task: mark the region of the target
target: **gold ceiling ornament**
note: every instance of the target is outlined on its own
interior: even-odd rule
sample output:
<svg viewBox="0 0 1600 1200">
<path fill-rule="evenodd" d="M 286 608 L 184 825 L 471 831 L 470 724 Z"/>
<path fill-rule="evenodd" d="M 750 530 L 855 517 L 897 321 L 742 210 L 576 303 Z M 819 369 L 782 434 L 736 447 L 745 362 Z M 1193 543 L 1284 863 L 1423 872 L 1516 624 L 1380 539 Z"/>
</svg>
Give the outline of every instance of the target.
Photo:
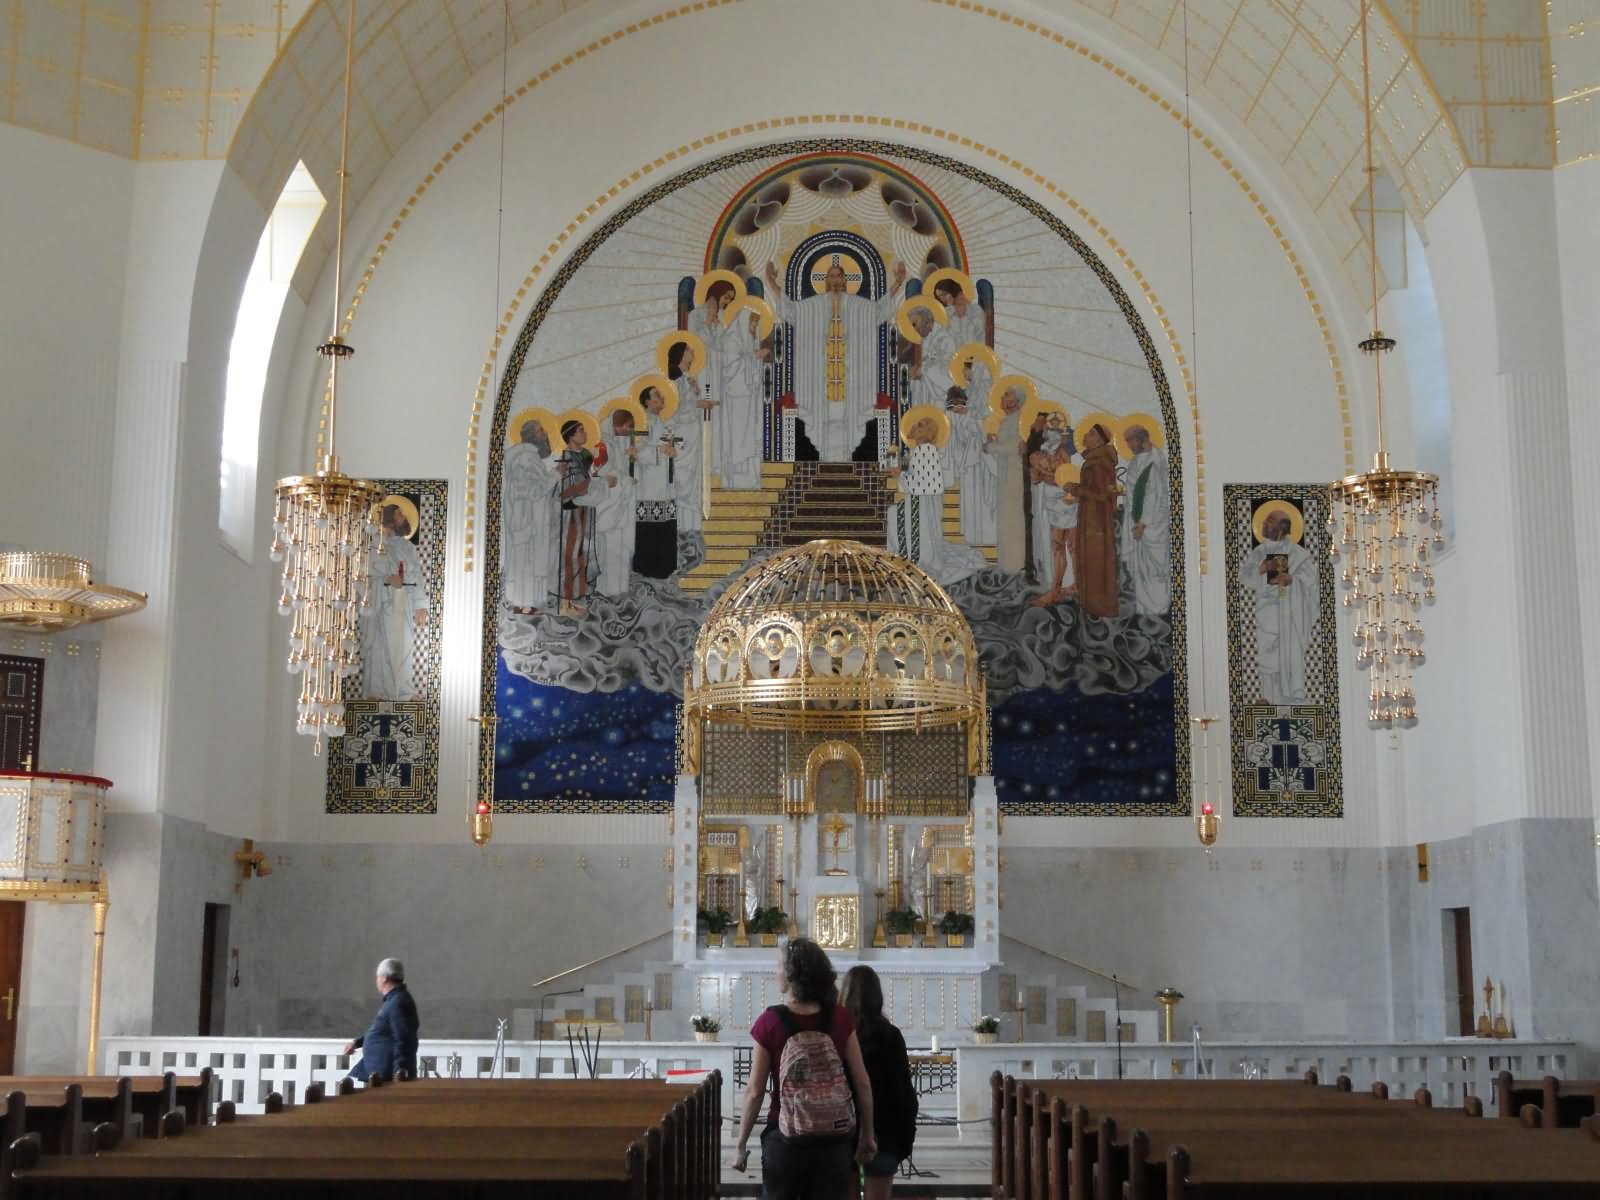
<svg viewBox="0 0 1600 1200">
<path fill-rule="evenodd" d="M 1426 472 L 1392 469 L 1386 447 L 1381 358 L 1398 343 L 1377 329 L 1359 347 L 1374 363 L 1377 446 L 1372 470 L 1348 476 L 1330 484 L 1330 557 L 1342 562 L 1343 605 L 1355 611 L 1356 666 L 1369 670 L 1369 725 L 1392 730 L 1413 726 L 1418 721 L 1412 671 L 1424 661 L 1422 607 L 1435 601 L 1432 550 L 1443 542 L 1437 494 L 1438 476 Z M 1360 21 L 1364 98 L 1367 207 L 1372 313 L 1377 324 L 1378 302 L 1371 88 L 1367 26 L 1371 0 L 1363 0 Z"/>
<path fill-rule="evenodd" d="M 711 725 L 770 730 L 875 732 L 963 727 L 968 733 L 973 765 L 986 761 L 986 691 L 972 629 L 946 592 L 916 565 L 885 550 L 842 539 L 821 539 L 780 552 L 750 567 L 713 606 L 696 641 L 685 684 L 684 718 L 693 764 L 703 727 Z"/>
<path fill-rule="evenodd" d="M 296 724 L 297 732 L 314 737 L 320 754 L 323 736 L 341 736 L 345 733 L 343 681 L 360 670 L 359 608 L 370 605 L 369 556 L 385 556 L 378 504 L 384 491 L 376 484 L 340 472 L 335 443 L 339 363 L 355 352 L 339 333 L 343 238 L 346 199 L 355 0 L 348 1 L 345 30 L 345 67 L 333 290 L 333 327 L 329 340 L 316 348 L 329 362 L 327 451 L 315 474 L 282 478 L 277 483 L 271 559 L 284 562 L 279 612 L 292 617 L 287 668 L 302 677 Z"/>
<path fill-rule="evenodd" d="M 17 551 L 0 554 L 0 624 L 52 633 L 141 611 L 146 606 L 148 595 L 96 582 L 90 562 L 74 556 L 50 552 Z"/>
</svg>

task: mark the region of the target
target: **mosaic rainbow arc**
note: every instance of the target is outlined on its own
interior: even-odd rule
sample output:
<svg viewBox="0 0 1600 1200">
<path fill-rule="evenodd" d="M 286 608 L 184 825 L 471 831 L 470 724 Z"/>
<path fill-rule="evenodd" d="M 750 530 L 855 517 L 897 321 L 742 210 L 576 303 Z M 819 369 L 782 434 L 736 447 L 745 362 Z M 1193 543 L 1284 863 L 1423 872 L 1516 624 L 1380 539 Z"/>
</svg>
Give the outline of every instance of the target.
<svg viewBox="0 0 1600 1200">
<path fill-rule="evenodd" d="M 848 536 L 911 558 L 941 582 L 972 625 L 992 704 L 994 777 L 1004 811 L 1040 815 L 1183 815 L 1189 813 L 1185 591 L 1182 434 L 1154 343 L 1119 280 L 1063 220 L 1018 190 L 961 160 L 892 142 L 828 137 L 740 149 L 659 181 L 596 227 L 545 286 L 516 336 L 493 412 L 485 501 L 483 708 L 500 720 L 480 741 L 480 767 L 505 812 L 664 812 L 676 774 L 676 713 L 690 649 L 712 601 L 750 563 L 815 536 Z M 754 646 L 729 647 L 719 670 L 826 671 L 827 650 L 779 640 L 765 661 Z M 806 325 L 832 262 L 847 273 L 852 325 Z M 828 369 L 849 376 L 824 407 L 806 408 L 807 372 L 821 371 L 824 340 Z M 896 645 L 901 671 L 932 671 L 932 653 Z M 822 425 L 847 418 L 844 438 L 824 438 Z M 946 397 L 953 378 L 966 385 L 965 404 Z M 831 670 L 849 670 L 850 650 L 838 650 Z"/>
</svg>

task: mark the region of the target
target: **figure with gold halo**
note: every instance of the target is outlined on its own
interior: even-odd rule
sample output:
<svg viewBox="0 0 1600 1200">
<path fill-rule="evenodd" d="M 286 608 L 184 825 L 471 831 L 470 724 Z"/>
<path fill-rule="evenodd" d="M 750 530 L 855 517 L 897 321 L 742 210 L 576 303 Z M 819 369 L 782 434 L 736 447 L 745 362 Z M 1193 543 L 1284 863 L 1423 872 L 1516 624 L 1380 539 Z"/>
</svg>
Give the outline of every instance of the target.
<svg viewBox="0 0 1600 1200">
<path fill-rule="evenodd" d="M 599 479 L 604 481 L 604 488 L 590 488 L 595 501 L 595 523 L 596 591 L 603 596 L 616 597 L 625 594 L 630 588 L 630 572 L 636 544 L 636 477 L 634 469 L 638 451 L 634 439 L 634 416 L 625 408 L 618 408 L 610 414 L 610 431 L 602 437 L 606 458 Z"/>
<path fill-rule="evenodd" d="M 877 461 L 878 451 L 874 431 L 878 384 L 879 328 L 895 316 L 897 296 L 906 281 L 905 263 L 897 265 L 892 286 L 877 300 L 848 294 L 845 267 L 836 260 L 827 267 L 823 294 L 796 300 L 784 296 L 775 263 L 767 263 L 766 278 L 777 318 L 793 325 L 794 395 L 799 417 L 822 462 L 846 462 L 858 457 L 865 461 Z"/>
<path fill-rule="evenodd" d="M 642 386 L 637 397 L 650 423 L 650 437 L 635 442 L 634 473 L 635 537 L 632 567 L 640 575 L 653 579 L 667 579 L 677 568 L 677 493 L 675 475 L 680 443 L 674 436 L 666 412 L 668 400 L 659 381 Z"/>
<path fill-rule="evenodd" d="M 1110 429 L 1102 422 L 1097 421 L 1081 432 L 1082 460 L 1078 490 L 1079 508 L 1077 529 L 1080 573 L 1078 584 L 1080 604 L 1087 615 L 1101 617 L 1120 616 L 1120 602 L 1118 569 L 1117 502 L 1121 489 L 1117 479 L 1118 455 Z"/>
<path fill-rule="evenodd" d="M 706 415 L 716 407 L 716 401 L 703 391 L 701 378 L 696 372 L 700 366 L 693 346 L 683 340 L 672 343 L 667 355 L 667 376 L 677 390 L 678 400 L 675 412 L 667 423 L 672 436 L 680 439 L 674 474 L 674 494 L 677 505 L 678 532 L 683 533 L 699 533 L 703 529 L 704 507 L 703 480 Z"/>
<path fill-rule="evenodd" d="M 1003 392 L 1000 400 L 1001 416 L 996 431 L 988 436 L 985 450 L 996 462 L 997 567 L 1003 572 L 1020 572 L 1024 570 L 1028 562 L 1026 490 L 1028 483 L 1020 416 L 1026 393 L 1020 386 L 1011 386 Z"/>
<path fill-rule="evenodd" d="M 408 701 L 417 697 L 414 668 L 420 637 L 429 620 L 430 604 L 420 556 L 413 541 L 418 518 L 415 505 L 406 497 L 390 495 L 379 504 L 383 553 L 368 556 L 371 606 L 362 612 L 359 623 L 365 698 L 383 701 Z"/>
<path fill-rule="evenodd" d="M 1059 412 L 1046 414 L 1040 449 L 1029 456 L 1029 465 L 1033 491 L 1033 558 L 1047 591 L 1033 600 L 1035 606 L 1048 607 L 1076 595 L 1076 531 L 1078 516 L 1077 483 L 1070 477 L 1077 471 L 1071 464 L 1072 445 L 1065 418 Z"/>
<path fill-rule="evenodd" d="M 936 323 L 931 313 L 925 308 L 916 308 L 910 315 L 910 322 L 921 338 L 921 352 L 918 364 L 910 371 L 912 404 L 943 406 L 947 396 L 954 385 L 950 370 L 951 361 L 959 343 L 952 337 L 948 328 Z"/>
<path fill-rule="evenodd" d="M 716 448 L 716 469 L 721 488 L 733 490 L 757 490 L 761 485 L 763 394 L 763 363 L 770 353 L 761 343 L 759 312 L 740 309 L 725 324 L 719 320 L 719 381 L 713 390 L 719 402 L 713 417 Z"/>
<path fill-rule="evenodd" d="M 971 409 L 968 392 L 957 386 L 951 386 L 944 400 L 951 431 L 945 450 L 945 461 L 959 494 L 961 537 L 967 544 L 975 546 L 994 545 L 996 540 L 996 491 L 998 468 L 995 458 L 985 452 L 985 436 L 980 420 Z"/>
<path fill-rule="evenodd" d="M 1154 443 L 1150 430 L 1142 418 L 1130 418 L 1122 432 L 1123 445 L 1133 454 L 1126 468 L 1126 494 L 1122 508 L 1121 551 L 1132 578 L 1135 613 L 1143 615 L 1163 615 L 1170 610 L 1171 594 L 1170 495 L 1166 451 Z"/>
<path fill-rule="evenodd" d="M 949 320 L 947 329 L 955 345 L 959 347 L 972 343 L 988 345 L 987 315 L 979 303 L 969 298 L 962 282 L 957 279 L 946 277 L 937 279 L 932 290 L 935 297 L 945 307 Z M 988 395 L 992 381 L 987 363 L 974 361 L 969 365 L 965 386 L 968 395 L 972 400 L 972 415 L 981 423 L 988 415 Z"/>
<path fill-rule="evenodd" d="M 504 601 L 514 614 L 533 615 L 549 603 L 555 571 L 557 461 L 552 454 L 548 430 L 536 417 L 522 422 L 517 442 L 506 450 L 503 469 L 503 567 Z"/>
<path fill-rule="evenodd" d="M 569 419 L 562 423 L 560 431 L 564 449 L 559 461 L 560 472 L 557 495 L 560 503 L 559 611 L 562 616 L 581 617 L 587 614 L 586 600 L 597 570 L 595 559 L 595 510 L 603 484 L 592 478 L 593 455 L 588 446 L 588 430 L 581 420 Z"/>
<path fill-rule="evenodd" d="M 1281 501 L 1262 506 L 1254 522 L 1259 543 L 1245 556 L 1239 571 L 1239 582 L 1245 594 L 1253 599 L 1256 625 L 1256 656 L 1259 678 L 1259 700 L 1270 705 L 1307 704 L 1306 655 L 1318 616 L 1317 569 L 1310 554 L 1300 545 L 1295 526 L 1304 522 L 1297 511 Z"/>
<path fill-rule="evenodd" d="M 917 564 L 939 584 L 948 586 L 983 569 L 987 564 L 981 550 L 945 539 L 943 531 L 943 498 L 946 476 L 942 442 L 948 440 L 949 426 L 945 413 L 935 408 L 918 406 L 908 410 L 902 419 L 903 437 L 909 448 L 902 466 L 891 467 L 887 473 L 899 480 L 900 499 L 887 511 L 887 546 L 890 551 Z"/>
</svg>

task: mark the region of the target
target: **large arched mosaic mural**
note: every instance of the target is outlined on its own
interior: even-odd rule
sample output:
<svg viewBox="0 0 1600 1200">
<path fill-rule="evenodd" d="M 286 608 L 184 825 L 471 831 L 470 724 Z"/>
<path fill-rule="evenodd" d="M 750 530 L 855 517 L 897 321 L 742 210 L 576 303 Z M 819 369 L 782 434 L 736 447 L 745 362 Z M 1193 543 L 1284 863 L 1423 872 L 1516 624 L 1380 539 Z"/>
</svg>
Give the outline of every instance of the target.
<svg viewBox="0 0 1600 1200">
<path fill-rule="evenodd" d="M 690 649 L 711 602 L 753 560 L 814 537 L 851 537 L 912 558 L 946 587 L 975 629 L 992 709 L 992 767 L 1003 811 L 1028 814 L 1177 815 L 1188 813 L 1181 448 L 1170 392 L 1150 337 L 1119 282 L 1069 227 L 1033 200 L 968 164 L 916 149 L 876 142 L 817 140 L 758 147 L 715 159 L 654 186 L 592 233 L 548 284 L 517 337 L 495 407 L 487 485 L 483 711 L 499 718 L 480 744 L 502 811 L 591 812 L 664 811 L 674 795 L 676 714 Z M 850 670 L 849 660 L 819 647 L 771 658 L 756 646 L 730 648 L 728 671 Z M 929 650 L 906 669 L 954 669 Z"/>
</svg>

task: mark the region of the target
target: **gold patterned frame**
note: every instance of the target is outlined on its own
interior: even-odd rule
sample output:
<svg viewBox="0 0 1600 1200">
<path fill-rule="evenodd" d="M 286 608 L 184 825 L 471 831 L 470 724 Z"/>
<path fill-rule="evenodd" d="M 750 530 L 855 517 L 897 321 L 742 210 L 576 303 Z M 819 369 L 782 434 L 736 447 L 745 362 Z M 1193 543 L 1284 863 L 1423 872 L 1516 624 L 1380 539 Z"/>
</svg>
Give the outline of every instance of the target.
<svg viewBox="0 0 1600 1200">
<path fill-rule="evenodd" d="M 854 812 L 858 815 L 875 815 L 868 813 L 865 792 L 865 770 L 862 756 L 857 748 L 845 742 L 833 740 L 821 744 L 814 748 L 808 756 L 805 768 L 805 787 L 802 808 L 805 813 L 816 813 L 815 798 L 818 776 L 824 766 L 834 763 L 843 762 L 851 766 L 855 773 L 855 797 Z"/>
</svg>

